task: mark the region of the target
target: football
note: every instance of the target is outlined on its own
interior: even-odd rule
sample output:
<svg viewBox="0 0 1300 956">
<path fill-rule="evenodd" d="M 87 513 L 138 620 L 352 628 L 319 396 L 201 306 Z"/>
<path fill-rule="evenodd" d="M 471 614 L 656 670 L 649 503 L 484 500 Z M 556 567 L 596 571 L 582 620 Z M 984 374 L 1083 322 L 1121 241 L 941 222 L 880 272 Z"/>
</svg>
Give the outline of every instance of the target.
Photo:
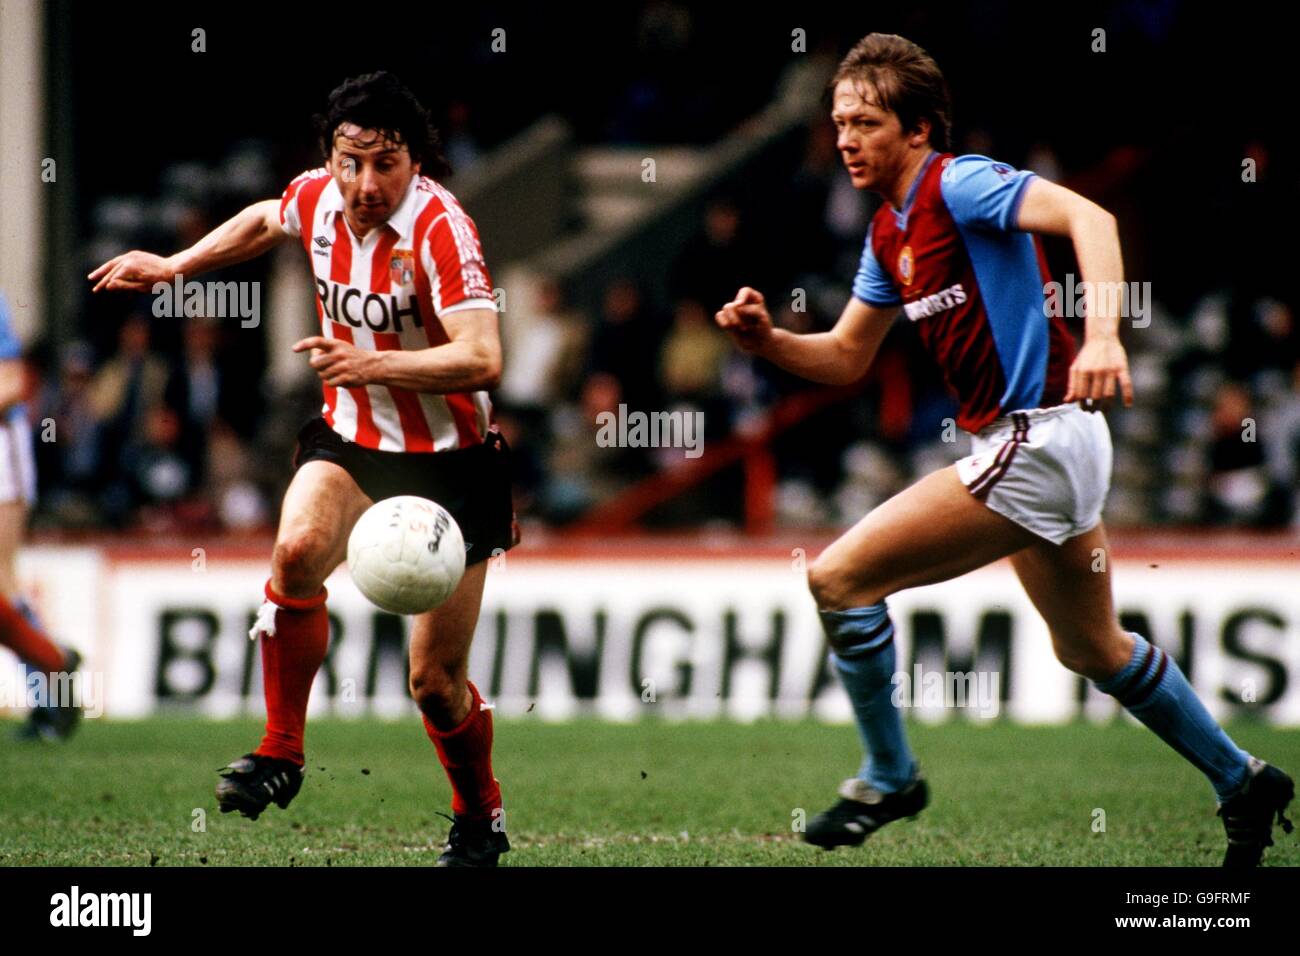
<svg viewBox="0 0 1300 956">
<path fill-rule="evenodd" d="M 423 613 L 440 605 L 454 592 L 464 573 L 465 549 L 461 531 L 450 513 L 438 503 L 416 496 L 399 496 L 380 501 L 365 511 L 352 530 L 348 542 L 347 559 L 352 578 L 364 596 L 381 609 L 403 615 Z"/>
</svg>

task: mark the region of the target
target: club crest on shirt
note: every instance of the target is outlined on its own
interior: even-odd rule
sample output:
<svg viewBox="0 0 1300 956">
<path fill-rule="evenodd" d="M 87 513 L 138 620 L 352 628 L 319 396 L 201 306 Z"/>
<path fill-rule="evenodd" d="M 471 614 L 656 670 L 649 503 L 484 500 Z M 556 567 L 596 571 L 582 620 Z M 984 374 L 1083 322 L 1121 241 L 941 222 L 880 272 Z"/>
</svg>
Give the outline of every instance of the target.
<svg viewBox="0 0 1300 956">
<path fill-rule="evenodd" d="M 900 252 L 897 261 L 898 275 L 903 284 L 908 285 L 912 283 L 914 276 L 914 259 L 913 252 L 910 245 L 905 245 Z"/>
<path fill-rule="evenodd" d="M 409 285 L 414 280 L 414 250 L 393 250 L 390 265 L 390 277 L 392 282 L 397 285 Z"/>
</svg>

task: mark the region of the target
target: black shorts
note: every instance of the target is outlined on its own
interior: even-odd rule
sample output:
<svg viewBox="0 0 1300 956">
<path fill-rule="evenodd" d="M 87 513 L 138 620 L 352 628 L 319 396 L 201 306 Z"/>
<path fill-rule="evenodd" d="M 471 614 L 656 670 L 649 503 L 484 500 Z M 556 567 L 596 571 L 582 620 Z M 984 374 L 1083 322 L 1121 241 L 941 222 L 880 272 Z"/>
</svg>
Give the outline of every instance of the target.
<svg viewBox="0 0 1300 956">
<path fill-rule="evenodd" d="M 393 496 L 412 495 L 429 499 L 445 507 L 455 519 L 465 539 L 467 566 L 512 548 L 520 540 L 511 497 L 511 451 L 499 431 L 492 429 L 482 444 L 464 449 L 418 453 L 379 451 L 363 447 L 338 435 L 320 416 L 309 421 L 300 431 L 293 463 L 295 470 L 310 460 L 331 461 L 344 469 L 371 500 L 376 502 Z"/>
</svg>

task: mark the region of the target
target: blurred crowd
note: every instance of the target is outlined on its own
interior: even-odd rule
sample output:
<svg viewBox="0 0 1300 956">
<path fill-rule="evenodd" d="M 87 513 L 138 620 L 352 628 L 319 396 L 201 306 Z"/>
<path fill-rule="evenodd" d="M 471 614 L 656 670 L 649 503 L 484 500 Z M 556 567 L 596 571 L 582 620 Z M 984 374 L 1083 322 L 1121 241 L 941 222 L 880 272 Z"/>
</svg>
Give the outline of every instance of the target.
<svg viewBox="0 0 1300 956">
<path fill-rule="evenodd" d="M 1261 142 L 1223 142 L 1221 157 L 1186 156 L 1168 129 L 1164 154 L 1123 147 L 1100 153 L 1061 129 L 1041 131 L 1054 143 L 1024 139 L 1021 104 L 976 90 L 961 105 L 957 151 L 991 155 L 1092 195 L 1119 215 L 1130 279 L 1153 279 L 1154 308 L 1148 325 L 1122 328 L 1136 392 L 1134 407 L 1107 410 L 1117 452 L 1107 518 L 1114 525 L 1300 526 L 1300 337 L 1284 251 L 1267 236 L 1298 210 L 1295 178 Z M 608 282 L 599 297 L 577 294 L 574 278 L 545 277 L 502 316 L 507 367 L 493 403 L 516 454 L 520 518 L 559 527 L 683 461 L 681 450 L 603 447 L 594 440 L 596 415 L 617 409 L 704 412 L 706 451 L 760 428 L 775 409 L 813 386 L 738 352 L 712 322 L 713 313 L 744 284 L 764 291 L 776 324 L 799 333 L 828 329 L 846 303 L 875 199 L 853 190 L 841 167 L 832 128 L 821 114 L 811 117 L 778 195 L 719 190 L 700 205 L 693 233 L 648 283 L 627 275 Z M 276 392 L 266 385 L 266 329 L 234 334 L 229 319 L 153 319 L 147 297 L 87 297 L 81 339 L 33 349 L 29 412 L 36 426 L 41 498 L 35 520 L 47 527 L 262 530 L 274 524 L 298 426 L 320 408 L 318 386 Z M 867 377 L 850 397 L 811 415 L 775 440 L 775 514 L 782 526 L 844 526 L 921 475 L 966 453 L 967 439 L 947 426 L 957 410 L 906 321 L 893 328 Z M 621 79 L 589 97 L 560 86 L 549 94 L 574 105 L 572 120 L 583 143 L 712 142 L 779 95 L 805 87 L 814 99 L 835 61 L 835 44 L 822 36 L 801 59 L 776 48 L 743 72 L 713 54 L 736 30 L 762 30 L 668 0 L 653 0 L 627 14 L 632 53 L 617 62 Z M 98 199 L 90 205 L 83 255 L 87 268 L 126 248 L 181 249 L 248 201 L 275 194 L 304 161 L 263 143 L 242 143 L 219 162 L 175 162 L 158 176 L 158 194 Z M 1197 196 L 1220 237 L 1253 237 L 1258 241 L 1216 244 L 1166 218 L 1186 207 L 1178 182 L 1152 172 L 1172 162 L 1239 163 L 1238 153 L 1256 160 L 1258 179 L 1246 193 L 1227 186 Z M 744 474 L 734 463 L 648 514 L 649 525 L 738 526 L 744 521 Z M 502 96 L 486 84 L 478 101 L 439 104 L 444 144 L 454 166 L 465 168 L 512 132 L 508 112 L 478 109 Z M 972 71 L 955 44 L 935 52 L 956 83 L 999 85 L 997 62 Z M 969 12 L 959 33 L 996 41 L 1003 16 Z M 1153 16 L 1121 27 L 1156 45 L 1167 39 L 1169 16 Z M 1055 277 L 1077 270 L 1068 247 L 1048 246 Z M 1178 100 L 1161 115 L 1133 105 L 1133 116 L 1173 124 Z M 250 264 L 237 278 L 265 279 L 265 264 Z M 1045 125 L 1069 119 L 1028 107 Z M 55 422 L 57 439 L 39 441 L 46 421 Z M 1114 128 L 1115 141 L 1146 131 Z M 1121 72 L 1108 81 L 1130 95 Z"/>
<path fill-rule="evenodd" d="M 158 529 L 189 528 L 261 529 L 274 517 L 269 498 L 274 477 L 259 485 L 254 453 L 258 418 L 267 411 L 256 401 L 257 391 L 238 379 L 222 354 L 223 326 L 216 320 L 202 317 L 183 319 L 182 342 L 176 355 L 160 351 L 154 341 L 150 315 L 133 311 L 122 323 L 113 353 L 99 361 L 89 343 L 77 342 L 60 351 L 50 368 L 36 365 L 38 381 L 26 406 L 35 426 L 39 497 L 37 523 L 72 528 L 94 527 Z"/>
</svg>

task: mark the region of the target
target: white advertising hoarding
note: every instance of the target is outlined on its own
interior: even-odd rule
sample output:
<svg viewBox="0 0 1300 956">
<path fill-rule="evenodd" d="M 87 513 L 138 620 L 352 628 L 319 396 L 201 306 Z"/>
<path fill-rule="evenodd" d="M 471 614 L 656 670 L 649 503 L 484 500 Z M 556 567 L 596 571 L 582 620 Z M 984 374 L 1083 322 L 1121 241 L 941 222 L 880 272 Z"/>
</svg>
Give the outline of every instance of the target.
<svg viewBox="0 0 1300 956">
<path fill-rule="evenodd" d="M 530 713 L 547 720 L 589 714 L 609 719 L 811 717 L 842 722 L 850 717 L 846 700 L 827 665 L 824 641 L 800 558 L 715 556 L 638 557 L 632 552 L 596 559 L 510 553 L 490 567 L 482 614 L 471 657 L 471 677 L 503 716 Z M 102 679 L 104 711 L 110 717 L 136 717 L 170 709 L 218 717 L 262 713 L 259 648 L 246 637 L 268 572 L 265 559 L 217 554 L 169 559 L 105 556 L 93 549 L 37 548 L 24 553 L 20 570 L 53 633 L 84 650 L 87 669 Z M 1116 705 L 1055 662 L 1045 626 L 1005 562 L 942 584 L 903 592 L 888 599 L 897 634 L 899 690 L 921 720 L 989 718 L 1045 723 L 1113 715 Z M 1217 717 L 1253 712 L 1279 725 L 1300 725 L 1300 594 L 1295 565 L 1266 560 L 1225 559 L 1214 561 L 1118 561 L 1115 571 L 1116 601 L 1125 622 L 1171 652 Z M 333 633 L 329 658 L 312 692 L 311 713 L 350 716 L 414 712 L 406 692 L 404 644 L 407 621 L 371 608 L 341 568 L 328 582 Z M 22 680 L 9 655 L 0 679 Z M 965 700 L 938 691 L 955 683 L 969 691 Z"/>
</svg>

